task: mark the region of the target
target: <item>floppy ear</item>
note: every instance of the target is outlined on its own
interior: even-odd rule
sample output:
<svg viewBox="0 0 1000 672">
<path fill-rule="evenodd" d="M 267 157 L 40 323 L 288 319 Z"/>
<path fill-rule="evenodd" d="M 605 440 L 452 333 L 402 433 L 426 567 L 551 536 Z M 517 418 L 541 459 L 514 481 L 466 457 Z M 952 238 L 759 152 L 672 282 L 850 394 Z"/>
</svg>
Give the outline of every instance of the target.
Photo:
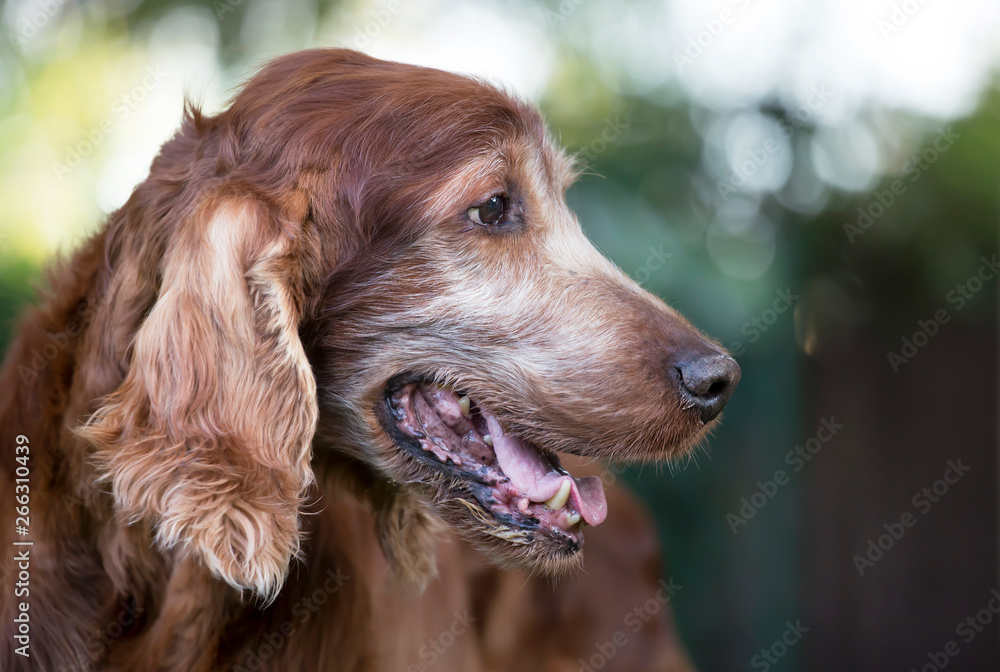
<svg viewBox="0 0 1000 672">
<path fill-rule="evenodd" d="M 175 229 L 165 255 L 159 297 L 133 339 L 130 369 L 121 385 L 77 433 L 95 448 L 94 460 L 103 480 L 112 483 L 117 512 L 130 524 L 146 518 L 153 524 L 158 545 L 200 559 L 216 576 L 239 589 L 249 589 L 268 600 L 277 594 L 300 543 L 299 509 L 312 478 L 310 449 L 317 417 L 316 383 L 298 335 L 301 294 L 301 227 L 283 220 L 253 198 L 209 198 Z"/>
</svg>

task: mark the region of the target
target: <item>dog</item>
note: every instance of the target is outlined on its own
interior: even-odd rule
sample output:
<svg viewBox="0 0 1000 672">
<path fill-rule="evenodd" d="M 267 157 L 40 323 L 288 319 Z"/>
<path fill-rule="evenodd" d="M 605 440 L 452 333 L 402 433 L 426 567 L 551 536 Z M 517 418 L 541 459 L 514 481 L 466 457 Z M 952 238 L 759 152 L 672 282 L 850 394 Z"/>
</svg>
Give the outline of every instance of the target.
<svg viewBox="0 0 1000 672">
<path fill-rule="evenodd" d="M 181 128 L 154 160 L 148 177 L 98 233 L 52 270 L 46 299 L 24 318 L 0 373 L 2 534 L 15 553 L 2 596 L 3 670 L 99 670 L 688 670 L 691 666 L 674 632 L 668 605 L 676 586 L 660 579 L 656 538 L 645 512 L 597 463 L 669 460 L 685 454 L 709 432 L 740 379 L 739 366 L 724 350 L 615 267 L 589 243 L 563 198 L 577 174 L 573 161 L 552 142 L 536 109 L 493 86 L 464 76 L 374 59 L 347 49 L 318 49 L 278 58 L 250 79 L 225 112 L 209 117 L 188 104 Z"/>
</svg>

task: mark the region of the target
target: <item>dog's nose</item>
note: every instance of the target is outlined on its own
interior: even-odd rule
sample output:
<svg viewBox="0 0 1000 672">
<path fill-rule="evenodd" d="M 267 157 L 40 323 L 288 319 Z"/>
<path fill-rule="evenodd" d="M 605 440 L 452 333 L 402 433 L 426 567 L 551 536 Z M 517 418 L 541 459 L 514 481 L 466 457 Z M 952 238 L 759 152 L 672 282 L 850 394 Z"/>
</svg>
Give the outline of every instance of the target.
<svg viewBox="0 0 1000 672">
<path fill-rule="evenodd" d="M 706 423 L 717 417 L 733 393 L 741 377 L 741 369 L 733 358 L 725 354 L 716 352 L 710 355 L 697 358 L 681 364 L 676 367 L 679 373 L 682 387 L 699 411 L 701 420 Z"/>
</svg>

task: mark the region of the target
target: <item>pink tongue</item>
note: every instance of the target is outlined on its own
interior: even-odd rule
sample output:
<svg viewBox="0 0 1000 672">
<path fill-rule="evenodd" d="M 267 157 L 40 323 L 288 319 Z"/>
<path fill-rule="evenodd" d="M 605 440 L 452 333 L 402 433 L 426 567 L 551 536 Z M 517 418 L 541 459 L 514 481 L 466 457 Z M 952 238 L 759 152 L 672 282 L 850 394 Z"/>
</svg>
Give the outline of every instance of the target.
<svg viewBox="0 0 1000 672">
<path fill-rule="evenodd" d="M 481 410 L 490 432 L 498 462 L 504 473 L 511 481 L 512 485 L 532 502 L 545 502 L 557 493 L 563 481 L 569 480 L 571 484 L 570 502 L 577 509 L 587 524 L 595 526 L 603 522 L 607 514 L 607 505 L 601 481 L 597 476 L 580 479 L 557 472 L 537 449 L 515 437 L 505 435 L 497 420 L 489 413 Z"/>
</svg>

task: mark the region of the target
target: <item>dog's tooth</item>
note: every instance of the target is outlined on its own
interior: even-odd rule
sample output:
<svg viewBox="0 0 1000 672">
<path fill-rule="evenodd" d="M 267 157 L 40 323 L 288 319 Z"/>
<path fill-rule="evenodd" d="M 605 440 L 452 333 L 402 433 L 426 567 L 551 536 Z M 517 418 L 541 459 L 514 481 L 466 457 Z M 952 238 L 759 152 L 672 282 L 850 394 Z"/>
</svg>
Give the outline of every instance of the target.
<svg viewBox="0 0 1000 672">
<path fill-rule="evenodd" d="M 525 514 L 529 513 L 529 509 L 530 503 L 529 499 L 526 497 L 521 497 L 517 504 L 518 508 L 521 512 Z"/>
<path fill-rule="evenodd" d="M 471 401 L 469 397 L 465 396 L 459 398 L 458 404 L 461 410 L 463 416 L 467 418 L 471 417 L 470 408 Z"/>
<path fill-rule="evenodd" d="M 490 446 L 493 446 L 493 440 L 491 435 L 489 434 L 484 434 L 482 438 L 484 443 Z"/>
<path fill-rule="evenodd" d="M 564 479 L 561 483 L 559 489 L 544 505 L 553 510 L 557 510 L 562 508 L 567 503 L 571 490 L 570 479 Z"/>
<path fill-rule="evenodd" d="M 567 525 L 571 527 L 575 525 L 580 522 L 581 518 L 581 514 L 574 512 L 567 515 L 566 520 Z"/>
</svg>

